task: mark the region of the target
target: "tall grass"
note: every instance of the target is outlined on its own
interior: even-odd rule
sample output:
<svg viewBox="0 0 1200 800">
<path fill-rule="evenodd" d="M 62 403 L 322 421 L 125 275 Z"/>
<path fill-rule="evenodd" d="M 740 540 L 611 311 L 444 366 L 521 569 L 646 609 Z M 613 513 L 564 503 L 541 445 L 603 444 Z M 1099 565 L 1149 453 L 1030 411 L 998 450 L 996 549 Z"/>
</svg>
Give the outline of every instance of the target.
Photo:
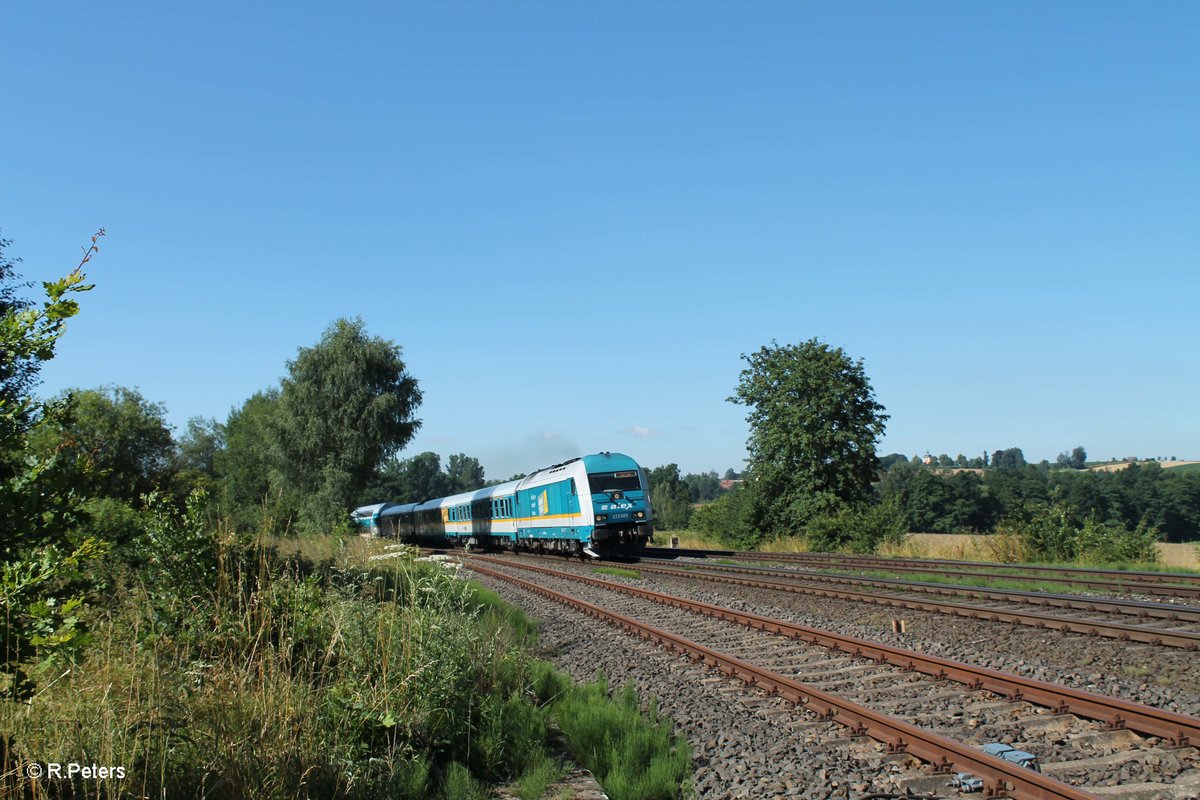
<svg viewBox="0 0 1200 800">
<path fill-rule="evenodd" d="M 627 685 L 610 701 L 607 680 L 601 675 L 595 682 L 573 686 L 551 671 L 543 671 L 534 681 L 540 697 L 551 703 L 552 712 L 566 738 L 571 752 L 594 773 L 612 800 L 673 800 L 688 791 L 691 755 L 687 742 L 674 736 L 668 723 L 659 717 L 656 706 L 652 700 L 644 718 L 641 712 L 637 694 L 632 685 Z"/>
<path fill-rule="evenodd" d="M 458 577 L 444 565 L 417 561 L 412 552 L 396 548 L 375 561 L 359 545 L 310 544 L 284 552 L 270 545 L 245 546 L 234 537 L 214 534 L 211 564 L 174 567 L 181 585 L 189 585 L 198 568 L 211 578 L 205 590 L 181 597 L 129 570 L 115 575 L 111 603 L 93 609 L 89 625 L 94 640 L 81 659 L 48 674 L 30 703 L 0 702 L 0 797 L 195 797 L 229 799 L 486 797 L 493 785 L 525 779 L 527 795 L 558 768 L 549 745 L 552 698 L 539 699 L 538 684 L 570 682 L 530 656 L 537 625 L 496 595 Z M 71 763 L 125 768 L 125 777 L 35 783 L 27 777 L 30 764 Z M 167 579 L 149 567 L 145 575 Z"/>
</svg>

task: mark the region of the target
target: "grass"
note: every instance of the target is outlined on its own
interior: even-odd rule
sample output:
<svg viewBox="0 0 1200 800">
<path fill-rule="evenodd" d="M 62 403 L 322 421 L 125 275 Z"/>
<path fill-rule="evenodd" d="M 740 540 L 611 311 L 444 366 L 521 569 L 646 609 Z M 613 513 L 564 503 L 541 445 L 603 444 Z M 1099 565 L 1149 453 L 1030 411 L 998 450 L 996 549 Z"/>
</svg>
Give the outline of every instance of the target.
<svg viewBox="0 0 1200 800">
<path fill-rule="evenodd" d="M 545 797 L 552 786 L 562 779 L 566 772 L 561 765 L 547 757 L 530 769 L 512 786 L 512 790 L 520 800 L 541 800 Z"/>
<path fill-rule="evenodd" d="M 880 555 L 901 557 L 1017 563 L 1027 561 L 1027 556 L 1016 542 L 1012 542 L 1009 537 L 996 535 L 958 534 L 924 534 L 914 533 L 908 535 L 902 545 L 881 547 Z M 1193 543 L 1160 543 L 1156 545 L 1159 560 L 1151 564 L 1117 564 L 1069 562 L 1065 563 L 1035 562 L 1039 565 L 1075 567 L 1084 566 L 1104 568 L 1178 572 L 1200 572 L 1200 545 Z"/>
<path fill-rule="evenodd" d="M 41 787 L 55 796 L 120 797 L 151 796 L 296 800 L 300 798 L 485 798 L 500 783 L 510 783 L 532 798 L 557 769 L 549 746 L 553 703 L 538 701 L 534 686 L 571 684 L 532 655 L 538 626 L 524 614 L 442 564 L 418 561 L 411 551 L 384 543 L 331 538 L 327 540 L 272 542 L 241 551 L 223 542 L 213 591 L 179 598 L 130 570 L 115 572 L 108 605 L 93 606 L 86 621 L 93 640 L 77 663 L 58 663 L 42 672 L 37 693 L 29 703 L 0 700 L 0 796 L 24 797 L 32 791 L 22 765 L 58 759 L 126 767 L 126 778 Z M 631 737 L 665 729 L 659 719 L 625 719 Z M 673 775 L 676 786 L 687 779 L 688 758 Z M 634 780 L 617 774 L 618 786 Z M 628 708 L 608 701 L 620 715 Z"/>
<path fill-rule="evenodd" d="M 678 537 L 680 549 L 718 549 L 729 550 L 728 546 L 715 539 L 711 539 L 689 530 L 680 531 L 655 531 L 654 536 L 655 540 L 654 545 L 667 548 L 672 537 Z"/>
<path fill-rule="evenodd" d="M 571 751 L 597 778 L 611 800 L 670 800 L 688 792 L 691 756 L 687 742 L 672 735 L 669 723 L 658 716 L 656 704 L 651 700 L 643 716 L 636 691 L 629 683 L 614 697 L 610 699 L 607 681 L 602 675 L 594 682 L 572 686 L 562 675 L 547 671 L 536 684 L 539 697 L 552 703 L 551 708 Z"/>
<path fill-rule="evenodd" d="M 592 570 L 595 573 L 603 574 L 615 577 L 619 577 L 633 579 L 641 579 L 641 573 L 635 570 L 626 568 L 605 566 L 603 567 L 597 567 Z"/>
</svg>

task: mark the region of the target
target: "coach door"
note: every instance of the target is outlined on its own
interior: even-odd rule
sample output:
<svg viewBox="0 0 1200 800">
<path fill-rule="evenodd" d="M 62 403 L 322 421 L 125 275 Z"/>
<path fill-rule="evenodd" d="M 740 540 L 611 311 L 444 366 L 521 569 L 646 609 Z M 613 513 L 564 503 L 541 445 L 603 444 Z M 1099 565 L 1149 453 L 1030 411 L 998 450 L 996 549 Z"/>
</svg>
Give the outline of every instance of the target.
<svg viewBox="0 0 1200 800">
<path fill-rule="evenodd" d="M 566 513 L 571 516 L 564 522 L 564 526 L 568 526 L 575 532 L 580 523 L 578 516 L 580 513 L 580 501 L 576 482 L 575 478 L 571 478 L 567 483 L 566 492 Z"/>
</svg>

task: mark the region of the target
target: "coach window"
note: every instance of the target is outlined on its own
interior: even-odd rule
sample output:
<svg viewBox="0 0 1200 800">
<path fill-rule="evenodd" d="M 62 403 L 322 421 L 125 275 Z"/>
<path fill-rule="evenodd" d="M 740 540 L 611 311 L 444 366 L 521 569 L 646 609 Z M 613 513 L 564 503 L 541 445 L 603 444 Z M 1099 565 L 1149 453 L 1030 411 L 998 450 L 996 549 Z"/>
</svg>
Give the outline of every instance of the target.
<svg viewBox="0 0 1200 800">
<path fill-rule="evenodd" d="M 570 482 L 570 494 L 573 496 L 577 495 L 576 484 L 575 479 L 571 477 Z"/>
</svg>

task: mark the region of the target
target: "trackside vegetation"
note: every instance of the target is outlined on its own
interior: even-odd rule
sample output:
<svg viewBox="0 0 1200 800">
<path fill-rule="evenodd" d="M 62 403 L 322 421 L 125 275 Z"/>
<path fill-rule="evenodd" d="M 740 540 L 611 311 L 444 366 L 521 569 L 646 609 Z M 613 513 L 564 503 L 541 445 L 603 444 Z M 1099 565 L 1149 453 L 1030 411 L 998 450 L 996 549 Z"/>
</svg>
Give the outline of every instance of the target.
<svg viewBox="0 0 1200 800">
<path fill-rule="evenodd" d="M 27 300 L 0 243 L 0 519 L 0 797 L 41 798 L 418 798 L 485 798 L 503 784 L 524 800 L 541 798 L 570 763 L 596 764 L 612 798 L 677 798 L 689 782 L 690 750 L 650 708 L 644 714 L 627 691 L 612 698 L 605 682 L 577 686 L 539 658 L 536 623 L 444 562 L 419 560 L 413 550 L 347 536 L 347 510 L 415 431 L 420 393 L 392 342 L 369 336 L 361 320 L 334 322 L 313 347 L 301 348 L 280 385 L 257 393 L 222 422 L 193 419 L 179 441 L 172 436 L 163 407 L 122 386 L 72 391 L 44 401 L 33 393 L 41 365 L 50 360 L 88 285 L 83 269 L 96 253 L 101 231 L 68 277 L 43 285 L 44 298 Z M 463 455 L 451 462 L 456 481 L 481 482 L 483 469 Z"/>
<path fill-rule="evenodd" d="M 217 530 L 201 545 L 199 534 L 206 529 L 195 505 L 182 519 L 160 510 L 162 543 L 184 556 L 143 576 L 121 571 L 108 576 L 116 603 L 88 614 L 91 643 L 74 662 L 57 664 L 29 703 L 4 702 L 2 725 L 7 734 L 6 795 L 32 790 L 20 766 L 37 761 L 38 754 L 79 754 L 90 763 L 124 767 L 123 779 L 64 782 L 55 791 L 116 797 L 297 798 L 485 798 L 499 784 L 512 784 L 532 798 L 562 772 L 562 756 L 551 731 L 561 729 L 564 748 L 596 774 L 613 798 L 676 798 L 689 779 L 690 752 L 652 708 L 643 716 L 631 688 L 611 699 L 604 680 L 579 686 L 536 657 L 536 624 L 492 593 L 460 578 L 454 565 L 417 560 L 412 551 L 396 546 L 358 564 L 342 557 L 319 563 Z"/>
</svg>

